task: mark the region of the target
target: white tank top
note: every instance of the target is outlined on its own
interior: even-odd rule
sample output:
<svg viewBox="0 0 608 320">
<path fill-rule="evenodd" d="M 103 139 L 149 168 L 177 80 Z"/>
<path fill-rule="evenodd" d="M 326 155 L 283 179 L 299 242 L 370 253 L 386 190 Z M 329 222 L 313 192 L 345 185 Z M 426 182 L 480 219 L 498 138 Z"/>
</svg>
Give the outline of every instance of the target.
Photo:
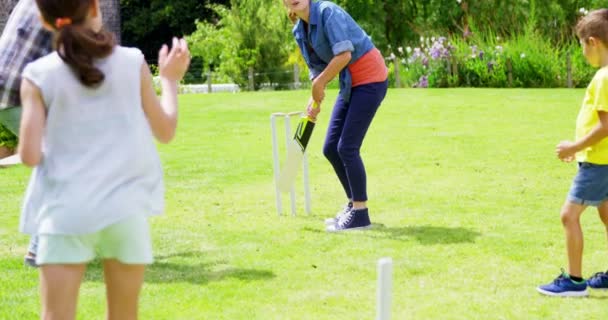
<svg viewBox="0 0 608 320">
<path fill-rule="evenodd" d="M 100 60 L 95 63 L 105 73 L 105 79 L 99 87 L 91 89 L 82 85 L 68 65 L 54 52 L 29 64 L 24 70 L 23 77 L 34 83 L 41 91 L 47 110 L 46 128 L 43 141 L 43 159 L 33 172 L 27 190 L 21 217 L 21 232 L 33 234 L 83 234 L 95 232 L 135 214 L 153 215 L 162 213 L 164 206 L 164 192 L 161 167 L 153 136 L 142 107 L 140 82 L 140 72 L 144 55 L 137 49 L 117 46 L 109 57 Z"/>
</svg>

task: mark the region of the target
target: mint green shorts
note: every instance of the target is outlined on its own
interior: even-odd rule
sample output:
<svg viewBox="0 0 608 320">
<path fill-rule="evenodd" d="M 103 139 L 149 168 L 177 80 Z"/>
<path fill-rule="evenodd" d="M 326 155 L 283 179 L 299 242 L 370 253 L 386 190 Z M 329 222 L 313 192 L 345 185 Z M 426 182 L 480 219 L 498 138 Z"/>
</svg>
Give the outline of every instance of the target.
<svg viewBox="0 0 608 320">
<path fill-rule="evenodd" d="M 12 107 L 5 109 L 0 109 L 0 124 L 17 136 L 19 135 L 19 130 L 22 111 L 22 107 Z"/>
<path fill-rule="evenodd" d="M 92 234 L 74 235 L 40 234 L 36 260 L 37 265 L 54 264 L 83 264 L 91 261 L 96 257 L 102 259 L 115 259 L 125 264 L 151 264 L 153 260 L 151 240 L 147 218 L 143 215 L 134 215 Z"/>
</svg>

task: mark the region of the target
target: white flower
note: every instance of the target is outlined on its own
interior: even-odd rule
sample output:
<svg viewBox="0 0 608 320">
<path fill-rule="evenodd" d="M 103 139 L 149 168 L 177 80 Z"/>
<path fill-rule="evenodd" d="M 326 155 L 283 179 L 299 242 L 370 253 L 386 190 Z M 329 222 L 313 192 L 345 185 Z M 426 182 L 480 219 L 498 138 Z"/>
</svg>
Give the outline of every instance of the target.
<svg viewBox="0 0 608 320">
<path fill-rule="evenodd" d="M 390 55 L 390 59 L 394 60 L 395 58 L 395 57 L 394 53 L 391 53 Z"/>
<path fill-rule="evenodd" d="M 456 1 L 459 5 L 461 2 L 461 0 L 456 0 Z"/>
<path fill-rule="evenodd" d="M 402 54 L 403 54 L 403 49 L 400 45 L 400 47 L 398 47 L 398 52 Z"/>
<path fill-rule="evenodd" d="M 435 37 L 432 37 L 431 40 L 433 42 L 435 42 Z"/>
<path fill-rule="evenodd" d="M 526 57 L 525 53 L 521 53 L 520 58 L 523 59 Z"/>
<path fill-rule="evenodd" d="M 411 47 L 407 46 L 409 47 L 406 47 L 406 51 L 408 54 L 411 53 L 412 50 Z"/>
</svg>

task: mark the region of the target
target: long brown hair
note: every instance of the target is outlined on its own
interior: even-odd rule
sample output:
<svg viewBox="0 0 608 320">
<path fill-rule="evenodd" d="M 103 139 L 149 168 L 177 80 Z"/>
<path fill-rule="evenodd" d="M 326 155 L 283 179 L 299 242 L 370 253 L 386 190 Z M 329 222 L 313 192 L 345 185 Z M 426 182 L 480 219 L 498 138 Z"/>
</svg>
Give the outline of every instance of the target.
<svg viewBox="0 0 608 320">
<path fill-rule="evenodd" d="M 42 17 L 47 24 L 55 30 L 54 46 L 62 60 L 66 62 L 76 74 L 82 84 L 88 87 L 95 87 L 103 82 L 105 75 L 94 64 L 95 59 L 104 58 L 111 54 L 115 45 L 115 40 L 113 34 L 103 29 L 96 33 L 83 25 L 91 9 L 95 4 L 96 0 L 36 0 L 39 9 Z"/>
</svg>

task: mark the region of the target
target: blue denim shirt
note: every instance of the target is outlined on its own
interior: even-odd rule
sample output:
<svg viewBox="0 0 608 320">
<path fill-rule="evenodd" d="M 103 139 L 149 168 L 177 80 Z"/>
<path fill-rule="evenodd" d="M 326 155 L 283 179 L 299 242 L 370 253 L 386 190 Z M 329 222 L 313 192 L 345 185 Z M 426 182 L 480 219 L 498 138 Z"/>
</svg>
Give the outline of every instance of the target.
<svg viewBox="0 0 608 320">
<path fill-rule="evenodd" d="M 298 20 L 292 31 L 304 58 L 309 68 L 311 80 L 317 77 L 327 66 L 334 56 L 347 51 L 351 51 L 351 60 L 349 66 L 374 47 L 370 38 L 360 26 L 354 21 L 350 15 L 337 5 L 328 1 L 320 1 L 318 2 L 311 2 L 308 26 L 308 30 L 305 30 L 305 21 Z M 346 66 L 340 73 L 340 93 L 345 101 L 350 101 L 352 82 L 349 70 Z"/>
</svg>

